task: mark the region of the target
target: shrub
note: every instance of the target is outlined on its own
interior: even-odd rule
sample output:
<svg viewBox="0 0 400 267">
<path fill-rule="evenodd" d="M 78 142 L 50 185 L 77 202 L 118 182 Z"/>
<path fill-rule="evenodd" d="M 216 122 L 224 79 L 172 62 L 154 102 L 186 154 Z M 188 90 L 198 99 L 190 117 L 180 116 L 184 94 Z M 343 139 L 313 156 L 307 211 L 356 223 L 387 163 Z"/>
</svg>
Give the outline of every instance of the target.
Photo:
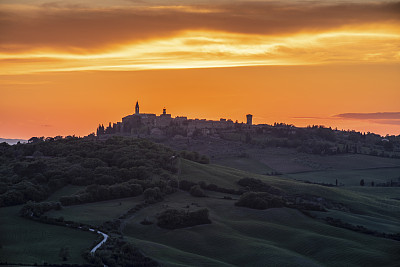
<svg viewBox="0 0 400 267">
<path fill-rule="evenodd" d="M 279 198 L 267 193 L 248 192 L 240 196 L 239 200 L 234 204 L 237 206 L 247 207 L 249 208 L 256 209 L 260 209 L 260 210 L 277 207 L 282 207 L 284 206 L 284 202 Z"/>
<path fill-rule="evenodd" d="M 175 229 L 193 226 L 203 224 L 210 224 L 211 222 L 208 217 L 209 213 L 208 209 L 202 209 L 195 211 L 191 212 L 187 212 L 184 210 L 169 209 L 161 213 L 157 218 L 158 221 L 157 224 L 159 227 L 167 229 Z"/>
<path fill-rule="evenodd" d="M 196 183 L 189 181 L 185 180 L 181 180 L 179 183 L 179 187 L 181 190 L 188 191 L 194 186 L 196 185 Z"/>
<path fill-rule="evenodd" d="M 145 201 L 150 204 L 158 202 L 163 200 L 163 196 L 159 188 L 157 187 L 153 187 L 155 188 L 149 188 L 147 189 L 143 192 Z"/>
<path fill-rule="evenodd" d="M 151 221 L 146 217 L 145 219 L 140 222 L 140 224 L 145 225 L 150 225 L 154 223 Z"/>
<path fill-rule="evenodd" d="M 195 185 L 191 187 L 190 192 L 191 195 L 197 197 L 206 197 L 205 193 L 204 192 L 200 187 L 201 186 Z"/>
<path fill-rule="evenodd" d="M 179 183 L 178 180 L 174 179 L 171 179 L 167 181 L 167 185 L 173 188 L 178 188 Z"/>
<path fill-rule="evenodd" d="M 267 192 L 271 194 L 277 195 L 281 195 L 283 194 L 281 190 L 275 187 L 268 185 L 259 179 L 249 178 L 246 177 L 239 180 L 237 183 L 241 186 L 249 188 L 251 191 L 260 192 Z"/>
</svg>

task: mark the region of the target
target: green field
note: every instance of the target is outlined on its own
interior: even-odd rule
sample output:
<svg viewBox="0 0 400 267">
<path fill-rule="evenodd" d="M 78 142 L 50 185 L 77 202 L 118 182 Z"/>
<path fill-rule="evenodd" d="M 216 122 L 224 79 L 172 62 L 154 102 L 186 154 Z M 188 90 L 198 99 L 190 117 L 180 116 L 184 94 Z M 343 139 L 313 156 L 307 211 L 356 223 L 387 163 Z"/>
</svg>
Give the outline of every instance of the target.
<svg viewBox="0 0 400 267">
<path fill-rule="evenodd" d="M 117 218 L 143 200 L 143 196 L 132 198 L 128 198 L 106 201 L 69 206 L 65 207 L 61 210 L 53 210 L 47 213 L 47 216 L 57 218 L 61 216 L 66 220 L 70 220 L 76 222 L 100 226 L 103 222 Z"/>
<path fill-rule="evenodd" d="M 217 159 L 211 161 L 215 164 L 221 165 L 246 171 L 247 171 L 259 174 L 265 174 L 271 172 L 275 170 L 271 168 L 265 164 L 254 158 L 246 157 L 226 157 Z"/>
<path fill-rule="evenodd" d="M 271 185 L 279 188 L 283 191 L 292 194 L 308 194 L 320 196 L 345 204 L 352 209 L 352 212 L 363 214 L 368 214 L 372 216 L 384 216 L 393 217 L 400 220 L 400 208 L 399 201 L 394 199 L 395 195 L 400 193 L 400 188 L 359 187 L 328 187 L 312 184 L 308 184 L 283 177 L 270 176 L 260 175 L 223 166 L 215 165 L 203 165 L 198 163 L 182 160 L 182 173 L 179 179 L 184 179 L 192 181 L 204 181 L 228 188 L 238 188 L 236 182 L 243 177 L 251 177 L 259 179 Z M 387 192 L 391 197 L 386 196 Z"/>
<path fill-rule="evenodd" d="M 328 183 L 335 184 L 335 180 L 337 179 L 339 184 L 343 184 L 347 186 L 351 186 L 360 185 L 360 180 L 364 178 L 365 185 L 370 187 L 371 182 L 378 183 L 385 183 L 391 180 L 396 181 L 400 178 L 400 168 L 380 168 L 378 169 L 350 170 L 341 170 L 321 171 L 317 171 L 297 173 L 287 174 L 286 177 L 287 177 L 299 180 L 307 180 L 312 182 L 323 183 Z"/>
<path fill-rule="evenodd" d="M 45 224 L 29 220 L 18 216 L 18 212 L 21 206 L 14 206 L 12 207 L 0 208 L 0 242 L 1 246 L 0 251 L 0 258 L 2 262 L 33 264 L 53 263 L 72 263 L 82 264 L 86 262 L 81 255 L 84 251 L 91 248 L 92 244 L 96 239 L 97 235 L 90 232 L 86 232 L 65 227 Z M 62 247 L 69 247 L 70 258 L 65 262 L 60 259 L 59 252 Z"/>
<path fill-rule="evenodd" d="M 268 172 L 269 169 L 283 173 L 290 173 L 333 170 L 353 170 L 379 168 L 392 168 L 396 167 L 400 168 L 400 159 L 378 157 L 359 154 L 344 154 L 324 156 L 298 152 L 294 149 L 284 148 L 277 148 L 269 147 L 264 149 L 247 147 L 249 148 L 243 148 L 243 152 L 248 156 L 243 158 L 229 154 L 223 155 L 214 160 L 215 163 L 243 170 L 261 174 Z"/>
<path fill-rule="evenodd" d="M 396 252 L 400 249 L 400 245 L 397 241 L 374 237 L 330 226 L 305 216 L 296 210 L 284 208 L 270 209 L 263 211 L 234 207 L 233 201 L 202 198 L 194 198 L 183 192 L 170 196 L 165 202 L 152 206 L 141 211 L 132 219 L 125 229 L 124 234 L 128 236 L 130 241 L 140 247 L 148 255 L 157 259 L 170 266 L 227 266 L 231 265 L 242 266 L 319 266 L 323 265 L 336 266 L 395 266 L 400 257 Z M 190 204 L 194 202 L 201 207 L 207 207 L 210 211 L 211 225 L 204 225 L 183 229 L 169 230 L 161 229 L 155 225 L 145 226 L 138 223 L 146 217 L 151 219 L 158 213 L 166 208 L 165 203 L 168 207 L 181 208 L 189 205 L 191 210 L 198 207 Z"/>
</svg>

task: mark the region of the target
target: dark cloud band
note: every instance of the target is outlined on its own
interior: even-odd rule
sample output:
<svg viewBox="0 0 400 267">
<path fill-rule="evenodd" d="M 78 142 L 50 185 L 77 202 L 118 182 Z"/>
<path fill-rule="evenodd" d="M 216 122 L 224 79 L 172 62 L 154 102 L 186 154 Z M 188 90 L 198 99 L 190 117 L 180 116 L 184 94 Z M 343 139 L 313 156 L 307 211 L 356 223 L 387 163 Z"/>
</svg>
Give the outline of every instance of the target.
<svg viewBox="0 0 400 267">
<path fill-rule="evenodd" d="M 318 32 L 341 27 L 380 23 L 394 24 L 400 22 L 400 2 L 388 3 L 365 3 L 351 4 L 347 3 L 335 4 L 282 4 L 274 2 L 264 3 L 255 2 L 223 5 L 189 6 L 185 8 L 177 8 L 171 7 L 165 8 L 143 7 L 119 8 L 107 8 L 57 7 L 26 10 L 5 8 L 0 13 L 0 51 L 25 50 L 35 47 L 41 47 L 79 51 L 83 53 L 88 50 L 148 39 L 167 37 L 186 30 L 205 30 L 247 34 L 278 35 L 291 34 L 301 32 Z"/>
</svg>

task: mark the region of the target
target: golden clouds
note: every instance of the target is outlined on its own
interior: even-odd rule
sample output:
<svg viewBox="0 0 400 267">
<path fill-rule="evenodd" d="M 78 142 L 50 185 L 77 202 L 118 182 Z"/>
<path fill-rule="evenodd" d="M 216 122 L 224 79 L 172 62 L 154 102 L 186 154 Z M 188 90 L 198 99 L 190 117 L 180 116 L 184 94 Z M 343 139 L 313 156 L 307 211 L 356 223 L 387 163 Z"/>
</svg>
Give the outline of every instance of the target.
<svg viewBox="0 0 400 267">
<path fill-rule="evenodd" d="M 243 3 L 226 5 L 220 4 L 196 6 L 134 6 L 122 8 L 104 8 L 11 5 L 3 6 L 0 22 L 2 34 L 0 38 L 0 74 L 16 74 L 53 71 L 104 70 L 129 70 L 224 67 L 264 65 L 294 65 L 373 62 L 396 63 L 400 61 L 398 49 L 400 30 L 398 12 L 400 3 L 315 5 L 266 3 Z"/>
<path fill-rule="evenodd" d="M 398 29 L 400 20 L 400 3 L 331 4 L 303 4 L 296 2 L 287 2 L 279 3 L 263 2 L 218 4 L 218 0 L 214 5 L 158 6 L 151 5 L 147 6 L 115 7 L 104 8 L 44 6 L 2 6 L 0 14 L 0 27 L 2 34 L 0 38 L 0 51 L 26 51 L 39 48 L 48 48 L 77 53 L 93 52 L 99 49 L 103 50 L 118 44 L 127 44 L 174 36 L 181 32 L 192 31 L 210 31 L 242 34 L 272 36 L 281 35 L 294 35 L 300 33 L 320 33 L 341 30 L 344 26 L 353 28 L 365 25 L 371 25 L 375 27 L 391 25 Z"/>
<path fill-rule="evenodd" d="M 361 31 L 353 31 L 349 30 L 311 34 L 299 34 L 283 36 L 271 36 L 202 31 L 186 31 L 173 36 L 128 44 L 121 44 L 111 48 L 90 53 L 75 53 L 71 51 L 60 51 L 43 48 L 32 51 L 8 53 L 0 53 L 0 73 L 7 74 L 18 74 L 57 71 L 106 70 L 135 70 L 158 69 L 199 68 L 269 65 L 299 65 L 345 63 L 395 63 L 400 61 L 397 45 L 400 41 L 400 35 L 388 32 Z"/>
</svg>

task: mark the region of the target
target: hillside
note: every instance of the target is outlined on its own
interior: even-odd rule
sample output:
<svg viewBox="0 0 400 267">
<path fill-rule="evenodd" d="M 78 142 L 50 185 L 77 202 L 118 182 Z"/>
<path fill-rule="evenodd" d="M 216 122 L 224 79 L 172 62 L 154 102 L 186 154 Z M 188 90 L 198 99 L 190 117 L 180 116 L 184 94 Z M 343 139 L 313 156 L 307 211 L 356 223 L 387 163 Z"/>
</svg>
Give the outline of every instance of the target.
<svg viewBox="0 0 400 267">
<path fill-rule="evenodd" d="M 276 169 L 264 164 L 269 175 L 261 174 L 253 157 L 224 159 L 223 165 L 207 164 L 206 158 L 194 153 L 182 153 L 146 140 L 115 137 L 106 141 L 75 138 L 45 141 L 32 144 L 1 145 L 1 216 L 8 219 L 0 221 L 0 258 L 2 263 L 53 264 L 84 264 L 122 266 L 132 263 L 150 266 L 319 266 L 396 266 L 400 258 L 400 210 L 399 187 L 359 186 L 359 177 L 373 177 L 376 182 L 392 176 L 396 178 L 397 162 L 392 159 L 378 158 L 376 171 L 358 171 L 350 166 L 362 166 L 367 162 L 374 162 L 375 157 L 369 156 L 353 157 L 350 165 L 346 157 L 313 155 L 312 161 L 324 166 L 331 163 L 332 168 L 310 172 L 275 175 Z M 111 238 L 92 256 L 89 252 L 101 238 L 88 228 L 98 229 L 108 234 Z M 320 182 L 332 183 L 339 172 L 343 186 L 323 186 Z M 69 254 L 65 261 L 60 255 L 62 248 L 68 248 Z M 291 155 L 287 150 L 275 149 L 274 154 Z M 165 217 L 173 210 L 181 217 Z M 43 249 L 39 251 L 32 245 L 38 242 Z M 385 166 L 390 167 L 387 173 L 380 171 Z M 317 183 L 304 182 L 300 180 L 312 180 Z M 235 167 L 235 161 L 244 159 Z"/>
<path fill-rule="evenodd" d="M 17 142 L 23 143 L 27 143 L 28 140 L 22 139 L 10 139 L 0 138 L 0 143 L 4 143 L 3 142 L 10 144 L 8 145 L 13 145 L 19 143 Z"/>
</svg>

